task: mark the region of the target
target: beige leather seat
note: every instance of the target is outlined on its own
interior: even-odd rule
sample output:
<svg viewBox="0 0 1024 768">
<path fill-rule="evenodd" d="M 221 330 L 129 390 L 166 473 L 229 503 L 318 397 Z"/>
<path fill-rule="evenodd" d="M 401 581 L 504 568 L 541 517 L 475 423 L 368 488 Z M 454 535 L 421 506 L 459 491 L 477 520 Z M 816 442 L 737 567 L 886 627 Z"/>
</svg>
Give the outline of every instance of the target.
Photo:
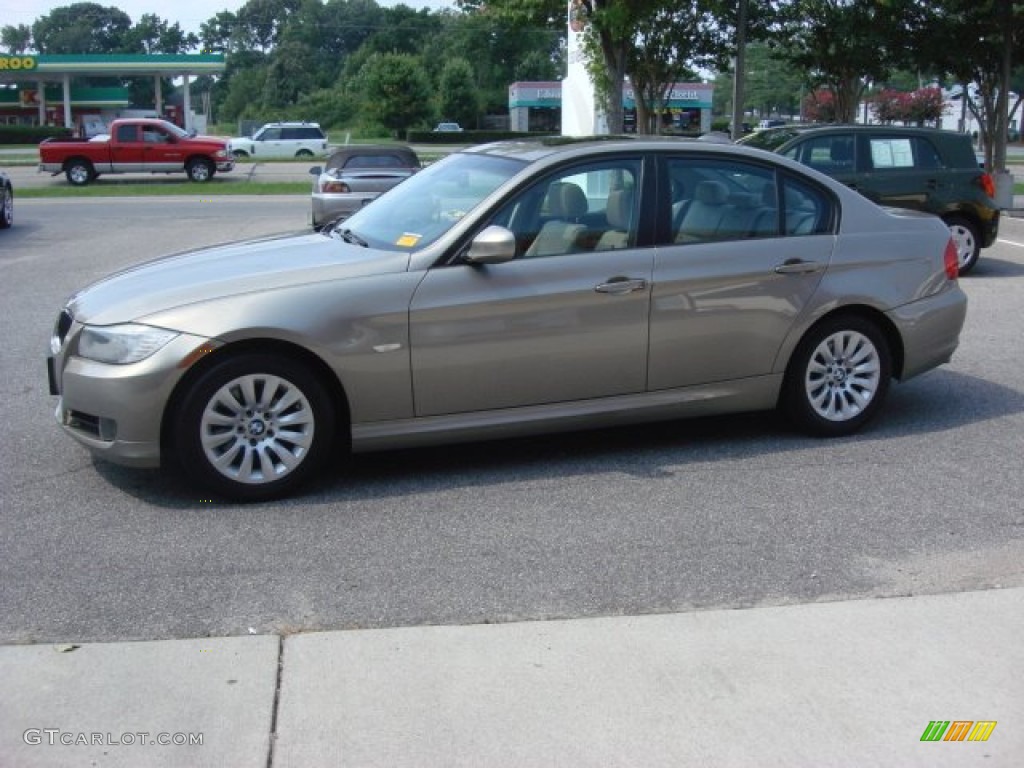
<svg viewBox="0 0 1024 768">
<path fill-rule="evenodd" d="M 711 240 L 715 239 L 721 222 L 728 208 L 728 188 L 721 181 L 705 180 L 697 184 L 694 193 L 694 198 L 686 209 L 675 239 L 676 243 Z"/>
<path fill-rule="evenodd" d="M 629 247 L 630 239 L 631 222 L 633 211 L 633 189 L 614 189 L 609 192 L 606 210 L 606 218 L 610 229 L 602 234 L 596 245 L 594 250 L 609 250 Z"/>
<path fill-rule="evenodd" d="M 553 182 L 547 193 L 546 206 L 548 214 L 553 217 L 544 224 L 534 241 L 524 255 L 525 258 L 565 254 L 580 250 L 578 242 L 585 229 L 585 225 L 581 221 L 588 211 L 588 201 L 583 191 L 577 184 L 565 182 Z"/>
</svg>

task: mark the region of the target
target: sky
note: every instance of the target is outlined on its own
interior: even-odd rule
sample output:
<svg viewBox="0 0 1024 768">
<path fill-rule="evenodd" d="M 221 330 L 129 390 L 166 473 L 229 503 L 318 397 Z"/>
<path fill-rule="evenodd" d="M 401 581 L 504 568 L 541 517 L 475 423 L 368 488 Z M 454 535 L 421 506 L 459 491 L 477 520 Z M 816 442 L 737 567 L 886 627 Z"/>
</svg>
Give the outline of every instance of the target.
<svg viewBox="0 0 1024 768">
<path fill-rule="evenodd" d="M 107 7 L 116 7 L 123 11 L 136 23 L 145 13 L 153 13 L 171 23 L 178 22 L 183 30 L 198 33 L 200 25 L 223 10 L 234 12 L 244 4 L 246 0 L 175 0 L 171 3 L 155 0 L 83 0 Z M 0 26 L 25 24 L 29 25 L 55 8 L 70 6 L 80 0 L 0 0 Z M 441 9 L 455 6 L 451 0 L 405 0 L 405 4 L 415 8 Z M 391 6 L 399 4 L 398 0 L 376 0 L 380 6 Z"/>
</svg>

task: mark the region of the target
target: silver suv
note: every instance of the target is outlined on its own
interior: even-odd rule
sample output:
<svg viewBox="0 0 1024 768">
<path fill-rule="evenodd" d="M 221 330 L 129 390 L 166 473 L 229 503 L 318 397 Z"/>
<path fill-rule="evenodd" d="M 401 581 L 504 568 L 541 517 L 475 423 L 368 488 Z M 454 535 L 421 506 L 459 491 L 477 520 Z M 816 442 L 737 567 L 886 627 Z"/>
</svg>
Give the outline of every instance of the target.
<svg viewBox="0 0 1024 768">
<path fill-rule="evenodd" d="M 328 148 L 328 137 L 317 123 L 295 122 L 266 123 L 251 137 L 231 138 L 229 145 L 230 152 L 237 158 L 254 157 L 264 159 L 324 156 Z"/>
</svg>

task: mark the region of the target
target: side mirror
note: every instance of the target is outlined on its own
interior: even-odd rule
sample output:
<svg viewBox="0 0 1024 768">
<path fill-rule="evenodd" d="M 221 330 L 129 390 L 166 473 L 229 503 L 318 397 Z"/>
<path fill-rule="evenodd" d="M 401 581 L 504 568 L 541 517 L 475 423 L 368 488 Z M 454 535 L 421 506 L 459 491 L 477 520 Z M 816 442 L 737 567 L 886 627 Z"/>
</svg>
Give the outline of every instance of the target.
<svg viewBox="0 0 1024 768">
<path fill-rule="evenodd" d="M 516 239 L 514 233 L 506 228 L 492 224 L 486 228 L 475 237 L 465 253 L 464 257 L 467 262 L 474 265 L 495 264 L 505 263 L 514 259 L 516 254 Z"/>
<path fill-rule="evenodd" d="M 309 175 L 318 176 L 322 174 L 322 166 L 314 166 L 309 169 Z"/>
</svg>

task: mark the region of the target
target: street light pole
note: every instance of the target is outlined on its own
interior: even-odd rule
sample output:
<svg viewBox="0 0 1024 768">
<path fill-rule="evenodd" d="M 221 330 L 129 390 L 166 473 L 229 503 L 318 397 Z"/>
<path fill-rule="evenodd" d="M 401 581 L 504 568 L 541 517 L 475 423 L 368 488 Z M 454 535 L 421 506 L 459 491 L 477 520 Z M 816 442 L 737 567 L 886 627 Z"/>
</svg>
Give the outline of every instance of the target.
<svg viewBox="0 0 1024 768">
<path fill-rule="evenodd" d="M 734 141 L 742 137 L 743 133 L 742 127 L 744 111 L 743 83 L 745 78 L 745 50 L 748 0 L 739 0 L 738 18 L 736 34 L 736 55 L 734 61 L 734 69 L 732 123 L 731 137 Z"/>
</svg>

